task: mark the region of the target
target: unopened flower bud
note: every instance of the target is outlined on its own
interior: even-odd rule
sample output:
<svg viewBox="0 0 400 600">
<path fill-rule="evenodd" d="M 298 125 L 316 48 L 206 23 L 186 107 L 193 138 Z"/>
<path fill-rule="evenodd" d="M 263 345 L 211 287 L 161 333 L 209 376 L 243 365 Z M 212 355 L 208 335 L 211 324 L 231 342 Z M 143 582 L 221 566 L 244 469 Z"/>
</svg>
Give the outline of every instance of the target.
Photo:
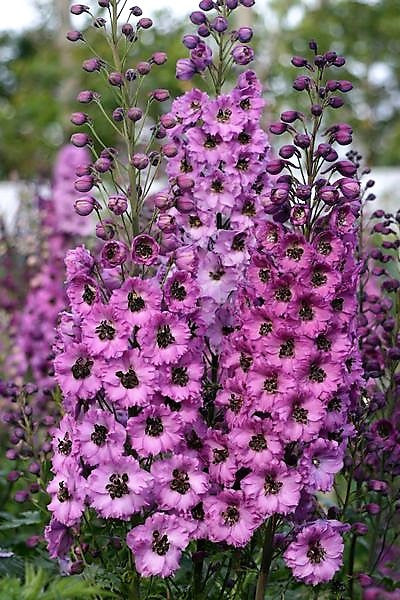
<svg viewBox="0 0 400 600">
<path fill-rule="evenodd" d="M 138 22 L 138 27 L 140 27 L 143 29 L 148 29 L 152 27 L 153 23 L 153 21 L 149 18 L 142 17 Z"/>
<path fill-rule="evenodd" d="M 188 34 L 183 37 L 183 43 L 185 47 L 191 50 L 192 49 L 196 48 L 196 47 L 200 41 L 199 37 L 195 35 L 192 35 Z"/>
<path fill-rule="evenodd" d="M 109 197 L 108 202 L 108 207 L 115 215 L 119 216 L 126 212 L 128 206 L 128 202 L 126 196 L 119 194 L 117 195 L 113 195 Z"/>
<path fill-rule="evenodd" d="M 143 76 L 148 74 L 151 70 L 151 65 L 150 63 L 145 61 L 142 61 L 138 63 L 136 68 L 138 73 Z"/>
<path fill-rule="evenodd" d="M 81 216 L 87 216 L 91 214 L 95 208 L 100 208 L 95 198 L 91 196 L 85 196 L 77 199 L 74 204 L 74 208 L 76 213 Z"/>
<path fill-rule="evenodd" d="M 131 165 L 135 167 L 136 169 L 141 170 L 146 169 L 149 164 L 149 159 L 147 155 L 142 153 L 137 153 L 132 156 L 131 161 Z"/>
<path fill-rule="evenodd" d="M 172 158 L 178 155 L 178 148 L 175 144 L 171 143 L 170 143 L 163 145 L 162 150 L 163 154 L 168 158 Z"/>
<path fill-rule="evenodd" d="M 95 97 L 95 93 L 89 90 L 84 90 L 80 92 L 79 93 L 77 97 L 77 101 L 81 103 L 87 104 L 93 101 Z"/>
<path fill-rule="evenodd" d="M 83 36 L 82 33 L 76 30 L 72 31 L 69 31 L 66 36 L 68 40 L 72 42 L 76 42 L 80 40 L 83 40 Z"/>
<path fill-rule="evenodd" d="M 215 31 L 219 33 L 221 33 L 227 30 L 228 26 L 228 22 L 226 18 L 219 16 L 218 16 L 212 21 L 211 26 L 211 28 Z"/>
<path fill-rule="evenodd" d="M 151 59 L 153 63 L 159 66 L 164 64 L 167 60 L 167 54 L 164 52 L 159 51 L 154 53 L 153 54 Z"/>
<path fill-rule="evenodd" d="M 77 15 L 81 15 L 82 14 L 85 12 L 89 12 L 90 10 L 91 9 L 87 6 L 82 4 L 73 4 L 70 9 L 71 14 Z"/>
<path fill-rule="evenodd" d="M 153 99 L 159 102 L 163 102 L 169 99 L 170 95 L 169 91 L 165 89 L 157 89 L 153 91 L 152 91 L 150 95 Z"/>
<path fill-rule="evenodd" d="M 77 147 L 82 147 L 86 146 L 90 143 L 90 139 L 88 135 L 84 133 L 76 133 L 71 136 L 70 140 L 73 145 Z"/>
<path fill-rule="evenodd" d="M 123 84 L 124 79 L 122 74 L 118 72 L 111 72 L 108 77 L 108 80 L 111 85 L 117 87 L 121 87 Z"/>
<path fill-rule="evenodd" d="M 191 22 L 195 25 L 200 25 L 206 22 L 207 20 L 206 15 L 201 11 L 195 11 L 190 14 L 190 18 Z"/>
<path fill-rule="evenodd" d="M 249 27 L 240 27 L 237 33 L 238 39 L 241 43 L 247 43 L 252 39 L 253 35 L 253 30 Z"/>
<path fill-rule="evenodd" d="M 249 64 L 254 58 L 254 50 L 249 46 L 239 45 L 234 47 L 231 53 L 235 63 L 243 66 Z"/>
<path fill-rule="evenodd" d="M 71 122 L 75 125 L 80 126 L 88 122 L 88 115 L 82 112 L 76 112 L 72 114 L 70 118 Z"/>
<path fill-rule="evenodd" d="M 293 56 L 291 59 L 291 63 L 296 67 L 300 68 L 306 66 L 307 64 L 307 59 L 301 56 Z"/>
<path fill-rule="evenodd" d="M 127 116 L 131 121 L 135 122 L 139 121 L 142 118 L 143 114 L 143 113 L 141 109 L 136 107 L 133 107 L 128 109 Z"/>
<path fill-rule="evenodd" d="M 92 176 L 88 175 L 84 175 L 75 181 L 74 184 L 76 191 L 84 193 L 88 192 L 93 188 L 94 184 L 94 179 Z"/>
</svg>

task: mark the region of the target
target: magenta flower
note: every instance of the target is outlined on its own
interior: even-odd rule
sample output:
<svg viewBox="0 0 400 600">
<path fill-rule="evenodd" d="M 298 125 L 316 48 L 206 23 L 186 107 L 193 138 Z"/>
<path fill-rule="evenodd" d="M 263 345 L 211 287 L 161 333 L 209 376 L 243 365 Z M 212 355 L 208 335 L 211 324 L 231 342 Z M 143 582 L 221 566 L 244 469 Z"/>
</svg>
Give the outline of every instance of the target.
<svg viewBox="0 0 400 600">
<path fill-rule="evenodd" d="M 111 401 L 115 403 L 122 408 L 126 408 L 137 405 L 144 406 L 147 404 L 149 398 L 153 392 L 153 384 L 155 377 L 155 370 L 153 365 L 144 361 L 140 354 L 135 350 L 128 350 L 119 358 L 115 358 L 108 363 L 104 363 L 101 369 L 104 388 Z"/>
<path fill-rule="evenodd" d="M 132 259 L 135 263 L 148 266 L 154 264 L 158 258 L 159 250 L 159 246 L 153 237 L 145 234 L 141 234 L 133 239 L 132 246 Z"/>
<path fill-rule="evenodd" d="M 51 497 L 51 501 L 47 508 L 53 513 L 55 519 L 64 525 L 71 526 L 78 523 L 84 510 L 84 504 L 86 493 L 86 480 L 80 475 L 77 467 L 70 464 L 67 468 L 58 470 L 56 475 L 48 485 L 47 490 Z"/>
<path fill-rule="evenodd" d="M 175 450 L 183 439 L 182 432 L 182 423 L 179 414 L 174 414 L 168 408 L 161 406 L 154 406 L 146 409 L 137 416 L 129 419 L 126 426 L 132 448 L 136 450 L 140 456 L 155 456 L 161 453 L 169 452 Z"/>
<path fill-rule="evenodd" d="M 105 462 L 107 463 L 119 460 L 124 451 L 124 445 L 126 438 L 126 432 L 124 427 L 116 421 L 113 415 L 109 412 L 93 408 L 83 415 L 76 427 L 76 437 L 79 442 L 81 457 L 90 465 L 97 465 Z"/>
<path fill-rule="evenodd" d="M 319 520 L 312 524 L 304 527 L 297 535 L 294 541 L 290 543 L 284 554 L 285 561 L 295 577 L 307 584 L 316 585 L 331 580 L 342 564 L 343 547 L 343 542 L 341 537 L 336 528 L 332 526 L 330 521 L 325 521 Z"/>
<path fill-rule="evenodd" d="M 101 386 L 101 380 L 99 379 L 94 358 L 85 345 L 73 343 L 62 353 L 57 356 L 54 362 L 57 381 L 66 394 L 70 394 L 77 395 L 83 398 L 92 396 L 98 391 Z"/>
<path fill-rule="evenodd" d="M 207 475 L 200 470 L 200 464 L 197 459 L 178 455 L 171 458 L 153 463 L 151 472 L 157 484 L 154 490 L 160 507 L 167 510 L 174 510 L 184 513 L 198 503 L 203 495 L 207 492 L 208 486 L 208 480 Z"/>
<path fill-rule="evenodd" d="M 177 361 L 165 366 L 159 380 L 159 388 L 162 394 L 172 398 L 177 401 L 181 401 L 195 396 L 199 394 L 201 389 L 201 380 L 204 370 L 204 365 L 188 352 L 184 356 Z"/>
<path fill-rule="evenodd" d="M 94 279 L 90 277 L 82 275 L 79 275 L 71 279 L 67 288 L 67 295 L 73 309 L 81 315 L 86 315 L 90 313 L 94 305 L 99 302 L 100 296 L 98 285 Z"/>
<path fill-rule="evenodd" d="M 52 431 L 52 440 L 53 456 L 52 461 L 53 469 L 57 471 L 64 468 L 68 470 L 70 464 L 74 464 L 76 457 L 79 452 L 79 442 L 76 436 L 76 422 L 74 418 L 69 415 L 65 415 L 61 420 L 58 428 Z"/>
<path fill-rule="evenodd" d="M 306 453 L 301 462 L 301 466 L 308 472 L 308 480 L 310 489 L 313 490 L 327 491 L 331 489 L 333 484 L 335 474 L 343 467 L 343 452 L 335 441 L 330 441 L 319 438 L 307 448 Z"/>
<path fill-rule="evenodd" d="M 169 576 L 178 569 L 182 550 L 188 545 L 190 531 L 183 520 L 172 514 L 155 513 L 153 516 L 147 518 L 144 524 L 134 528 L 128 533 L 127 540 L 127 544 L 132 551 L 135 559 L 135 564 L 138 571 L 142 576 L 147 577 L 157 575 L 164 578 Z"/>
<path fill-rule="evenodd" d="M 154 317 L 146 330 L 142 328 L 137 335 L 142 346 L 144 355 L 150 357 L 154 365 L 169 364 L 174 362 L 178 359 L 187 351 L 190 334 L 188 326 L 182 321 L 167 313 L 161 313 Z"/>
<path fill-rule="evenodd" d="M 286 514 L 293 512 L 296 508 L 299 502 L 300 496 L 300 486 L 301 478 L 299 474 L 293 470 L 289 471 L 283 462 L 272 461 L 269 465 L 254 472 L 244 479 L 242 483 L 242 488 L 246 496 L 254 500 L 257 508 L 262 516 L 265 518 L 275 513 Z"/>
<path fill-rule="evenodd" d="M 254 531 L 261 523 L 262 521 L 255 513 L 253 504 L 245 499 L 243 492 L 239 491 L 227 490 L 215 496 L 208 496 L 204 502 L 204 507 L 208 529 L 208 536 L 211 541 L 218 542 L 225 542 L 236 547 L 241 547 L 246 545 L 251 538 Z"/>
<path fill-rule="evenodd" d="M 73 534 L 69 527 L 68 527 L 53 517 L 50 522 L 45 528 L 44 537 L 47 543 L 49 555 L 52 558 L 65 558 L 67 555 L 73 543 Z"/>
<path fill-rule="evenodd" d="M 153 315 L 160 311 L 161 303 L 161 293 L 156 280 L 152 279 L 128 278 L 119 289 L 114 290 L 109 304 L 114 307 L 117 314 L 120 319 L 132 325 L 141 325 L 147 323 Z"/>
<path fill-rule="evenodd" d="M 106 518 L 114 518 L 128 520 L 134 513 L 139 511 L 148 504 L 149 493 L 152 486 L 153 478 L 148 472 L 141 469 L 137 461 L 131 457 L 123 457 L 114 462 L 100 464 L 91 474 L 88 479 L 87 492 L 90 503 L 98 512 L 102 516 Z"/>
<path fill-rule="evenodd" d="M 99 303 L 93 305 L 90 314 L 87 315 L 82 323 L 83 343 L 90 347 L 94 356 L 101 356 L 108 359 L 122 355 L 129 347 L 128 341 L 131 335 L 131 328 L 126 322 L 120 321 L 117 317 L 116 311 L 110 306 Z"/>
</svg>

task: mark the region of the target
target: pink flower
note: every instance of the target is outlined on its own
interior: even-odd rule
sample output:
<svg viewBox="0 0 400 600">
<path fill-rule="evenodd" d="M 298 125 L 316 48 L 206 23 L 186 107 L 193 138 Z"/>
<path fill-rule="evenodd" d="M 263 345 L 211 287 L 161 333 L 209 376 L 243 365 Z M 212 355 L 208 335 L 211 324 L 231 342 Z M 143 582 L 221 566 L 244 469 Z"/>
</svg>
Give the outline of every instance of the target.
<svg viewBox="0 0 400 600">
<path fill-rule="evenodd" d="M 168 514 L 156 513 L 146 519 L 145 523 L 134 528 L 128 533 L 127 540 L 127 544 L 132 551 L 135 559 L 135 564 L 138 571 L 142 576 L 147 577 L 157 575 L 164 578 L 169 576 L 178 569 L 182 550 L 189 544 L 189 529 L 185 526 L 185 522 L 181 519 L 174 515 Z"/>
<path fill-rule="evenodd" d="M 131 446 L 138 452 L 140 456 L 155 456 L 160 453 L 172 451 L 177 447 L 183 438 L 182 433 L 182 425 L 179 413 L 175 414 L 167 408 L 160 405 L 147 408 L 135 417 L 131 417 L 127 423 L 127 431 L 130 438 Z"/>
<path fill-rule="evenodd" d="M 90 503 L 100 515 L 106 518 L 114 518 L 128 520 L 134 513 L 139 511 L 148 504 L 148 496 L 152 486 L 153 478 L 148 472 L 141 469 L 137 461 L 131 457 L 123 457 L 114 462 L 100 464 L 89 476 L 87 484 L 87 492 Z"/>
<path fill-rule="evenodd" d="M 310 490 L 328 491 L 332 488 L 334 477 L 340 470 L 343 465 L 343 453 L 336 441 L 330 441 L 319 438 L 308 447 L 304 456 L 301 461 L 300 466 L 304 468 L 306 473 L 308 472 L 308 482 Z"/>
<path fill-rule="evenodd" d="M 168 396 L 177 401 L 181 401 L 195 396 L 199 394 L 201 389 L 201 380 L 204 370 L 204 366 L 192 355 L 188 352 L 176 362 L 166 365 L 161 373 L 159 383 L 159 389 L 163 395 Z"/>
<path fill-rule="evenodd" d="M 275 513 L 286 514 L 294 511 L 298 504 L 300 497 L 300 486 L 301 478 L 299 474 L 294 470 L 289 471 L 283 462 L 272 461 L 271 463 L 252 473 L 244 479 L 241 486 L 246 496 L 255 500 L 256 505 L 261 514 L 264 518 Z"/>
<path fill-rule="evenodd" d="M 343 562 L 342 558 L 344 545 L 341 537 L 336 528 L 332 526 L 330 521 L 325 521 L 319 520 L 314 523 L 306 526 L 298 533 L 294 541 L 290 543 L 284 554 L 285 561 L 291 570 L 296 579 L 303 581 L 304 583 L 314 585 L 331 580 L 336 572 L 341 566 Z"/>
<path fill-rule="evenodd" d="M 161 302 L 161 294 L 159 286 L 156 280 L 152 279 L 128 278 L 120 288 L 114 291 L 109 304 L 114 308 L 119 318 L 124 321 L 132 325 L 140 325 L 144 324 L 156 313 L 160 310 Z"/>
<path fill-rule="evenodd" d="M 82 324 L 83 338 L 83 342 L 89 347 L 94 356 L 99 355 L 107 359 L 119 356 L 128 349 L 128 341 L 131 334 L 131 327 L 125 322 L 119 320 L 115 311 L 112 306 L 97 303 L 93 305 L 90 313 L 85 318 Z"/>
<path fill-rule="evenodd" d="M 96 465 L 105 462 L 117 461 L 122 455 L 124 451 L 124 445 L 126 438 L 125 428 L 117 422 L 112 414 L 106 411 L 93 408 L 86 413 L 83 413 L 82 417 L 76 426 L 76 436 L 80 444 L 80 452 L 84 460 L 90 465 Z"/>
<path fill-rule="evenodd" d="M 154 318 L 146 329 L 142 328 L 138 334 L 138 338 L 143 348 L 143 352 L 146 356 L 151 357 L 152 363 L 156 365 L 169 364 L 177 360 L 187 351 L 190 334 L 189 328 L 186 323 L 167 313 L 161 313 Z"/>
<path fill-rule="evenodd" d="M 208 479 L 205 473 L 200 470 L 200 464 L 198 460 L 194 458 L 179 455 L 165 460 L 156 461 L 153 465 L 151 471 L 156 483 L 155 490 L 158 500 L 159 506 L 164 509 L 171 510 L 173 509 L 179 512 L 185 512 L 199 502 L 201 497 L 207 492 L 208 486 Z"/>
<path fill-rule="evenodd" d="M 76 457 L 79 452 L 79 442 L 76 435 L 76 421 L 71 415 L 65 415 L 61 420 L 58 428 L 52 431 L 52 444 L 53 450 L 52 465 L 55 472 L 63 468 L 64 465 L 74 464 L 76 460 Z M 68 471 L 68 466 L 65 467 Z"/>
<path fill-rule="evenodd" d="M 122 408 L 126 408 L 137 405 L 145 407 L 153 391 L 153 384 L 155 377 L 155 370 L 152 364 L 145 362 L 137 350 L 129 350 L 123 354 L 120 358 L 115 358 L 108 363 L 104 363 L 102 370 L 102 375 L 104 388 L 110 399 Z"/>
<path fill-rule="evenodd" d="M 51 501 L 47 508 L 53 513 L 55 519 L 64 525 L 71 526 L 79 522 L 84 509 L 84 504 L 86 492 L 86 480 L 79 474 L 78 467 L 69 464 L 67 468 L 59 471 L 49 484 L 47 490 L 51 497 Z"/>
<path fill-rule="evenodd" d="M 261 523 L 261 519 L 254 513 L 254 507 L 250 502 L 246 500 L 242 491 L 238 491 L 228 490 L 216 496 L 210 496 L 205 499 L 204 503 L 204 507 L 208 529 L 208 536 L 211 541 L 218 542 L 225 542 L 236 547 L 242 547 L 246 545 L 251 538 L 254 531 Z"/>
<path fill-rule="evenodd" d="M 65 352 L 58 355 L 54 362 L 56 377 L 57 381 L 61 387 L 65 394 L 72 394 L 77 395 L 83 398 L 93 396 L 101 386 L 101 382 L 98 376 L 94 357 L 85 345 L 72 343 L 68 347 Z"/>
</svg>

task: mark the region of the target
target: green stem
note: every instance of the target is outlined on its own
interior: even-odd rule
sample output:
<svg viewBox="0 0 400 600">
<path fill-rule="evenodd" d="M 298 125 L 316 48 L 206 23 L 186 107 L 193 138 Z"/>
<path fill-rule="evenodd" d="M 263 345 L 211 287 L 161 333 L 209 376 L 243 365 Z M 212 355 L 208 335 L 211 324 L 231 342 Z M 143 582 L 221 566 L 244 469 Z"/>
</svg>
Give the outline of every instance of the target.
<svg viewBox="0 0 400 600">
<path fill-rule="evenodd" d="M 256 589 L 255 600 L 264 600 L 273 554 L 273 540 L 276 527 L 276 517 L 274 516 L 268 520 L 265 532 L 264 540 L 261 563 Z"/>
<path fill-rule="evenodd" d="M 354 565 L 357 535 L 353 533 L 350 546 L 348 566 L 348 582 L 349 600 L 353 600 L 354 588 Z"/>
</svg>

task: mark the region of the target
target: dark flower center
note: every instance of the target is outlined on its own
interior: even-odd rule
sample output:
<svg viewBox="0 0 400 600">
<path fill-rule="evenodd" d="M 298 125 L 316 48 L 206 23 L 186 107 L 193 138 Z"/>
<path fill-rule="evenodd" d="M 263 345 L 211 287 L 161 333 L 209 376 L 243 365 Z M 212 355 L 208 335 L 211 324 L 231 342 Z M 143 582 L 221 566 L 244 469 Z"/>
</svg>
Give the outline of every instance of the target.
<svg viewBox="0 0 400 600">
<path fill-rule="evenodd" d="M 289 287 L 285 286 L 281 286 L 276 289 L 274 296 L 276 300 L 283 302 L 288 302 L 290 301 L 292 297 L 292 293 Z"/>
<path fill-rule="evenodd" d="M 157 437 L 161 435 L 163 433 L 164 429 L 162 421 L 163 420 L 159 417 L 147 417 L 146 422 L 145 433 L 150 436 L 153 437 Z"/>
<path fill-rule="evenodd" d="M 127 483 L 129 480 L 128 474 L 124 473 L 121 475 L 117 473 L 113 473 L 109 478 L 109 482 L 105 487 L 111 498 L 112 499 L 121 498 L 125 495 L 129 495 L 129 489 Z"/>
<path fill-rule="evenodd" d="M 310 369 L 309 378 L 310 380 L 317 383 L 321 383 L 325 380 L 327 375 L 325 371 L 320 367 L 316 364 L 312 364 Z"/>
<path fill-rule="evenodd" d="M 220 449 L 218 448 L 214 448 L 213 451 L 213 464 L 218 464 L 222 463 L 226 461 L 229 455 L 228 449 L 224 448 Z"/>
<path fill-rule="evenodd" d="M 188 173 L 193 171 L 193 168 L 187 160 L 188 159 L 183 159 L 181 162 L 181 168 L 180 166 L 181 172 Z"/>
<path fill-rule="evenodd" d="M 299 316 L 302 321 L 312 321 L 314 318 L 314 313 L 311 306 L 303 302 L 299 310 Z"/>
<path fill-rule="evenodd" d="M 152 551 L 160 556 L 164 556 L 167 554 L 170 547 L 170 543 L 168 539 L 167 535 L 161 535 L 159 531 L 155 530 L 153 532 Z"/>
<path fill-rule="evenodd" d="M 259 333 L 261 336 L 265 336 L 269 334 L 272 330 L 272 322 L 270 321 L 266 321 L 261 324 L 259 329 Z"/>
<path fill-rule="evenodd" d="M 332 308 L 337 312 L 341 312 L 343 310 L 344 300 L 343 298 L 335 298 L 331 303 Z"/>
<path fill-rule="evenodd" d="M 306 425 L 308 422 L 308 411 L 304 408 L 298 405 L 297 405 L 293 408 L 292 415 L 292 419 L 298 423 Z"/>
<path fill-rule="evenodd" d="M 69 433 L 67 432 L 66 432 L 63 439 L 59 439 L 58 444 L 58 451 L 66 456 L 70 455 L 72 448 L 72 441 L 69 437 Z"/>
<path fill-rule="evenodd" d="M 92 288 L 87 284 L 85 284 L 84 289 L 82 296 L 83 301 L 88 305 L 92 305 L 95 299 L 96 295 Z"/>
<path fill-rule="evenodd" d="M 132 367 L 130 367 L 128 371 L 124 373 L 124 372 L 120 371 L 116 372 L 116 376 L 120 379 L 121 383 L 122 386 L 127 389 L 133 389 L 139 385 L 139 381 L 137 376 L 136 373 Z"/>
<path fill-rule="evenodd" d="M 277 481 L 275 477 L 270 474 L 267 474 L 265 478 L 264 485 L 264 494 L 266 495 L 270 495 L 268 494 L 274 495 L 278 494 L 281 489 L 283 485 L 283 483 L 279 481 Z"/>
<path fill-rule="evenodd" d="M 332 344 L 330 340 L 323 334 L 319 334 L 316 339 L 315 342 L 318 349 L 318 350 L 325 351 L 329 351 L 331 348 Z"/>
<path fill-rule="evenodd" d="M 304 249 L 300 247 L 291 247 L 286 250 L 286 255 L 291 259 L 297 262 L 300 261 L 301 258 L 304 252 Z"/>
<path fill-rule="evenodd" d="M 87 358 L 79 357 L 74 364 L 71 369 L 74 378 L 78 380 L 80 379 L 84 379 L 90 376 L 91 372 L 91 368 L 94 364 L 92 359 Z"/>
<path fill-rule="evenodd" d="M 181 387 L 185 387 L 188 383 L 189 381 L 189 377 L 187 371 L 187 367 L 173 367 L 171 371 L 171 377 L 173 384 L 177 385 Z"/>
<path fill-rule="evenodd" d="M 318 270 L 317 270 L 313 272 L 311 280 L 311 283 L 313 287 L 319 287 L 327 283 L 327 275 L 322 272 Z"/>
<path fill-rule="evenodd" d="M 284 342 L 281 346 L 279 352 L 279 357 L 282 358 L 286 358 L 293 357 L 294 355 L 294 346 L 295 348 L 294 340 L 291 338 Z"/>
<path fill-rule="evenodd" d="M 209 274 L 210 278 L 215 281 L 219 281 L 225 275 L 225 271 L 221 268 L 220 267 L 217 271 L 211 272 L 210 270 Z"/>
<path fill-rule="evenodd" d="M 198 228 L 202 226 L 202 223 L 199 217 L 195 215 L 196 216 L 191 215 L 190 217 L 189 215 L 189 224 L 191 227 Z"/>
<path fill-rule="evenodd" d="M 198 450 L 202 449 L 203 445 L 203 443 L 201 439 L 196 432 L 192 429 L 189 433 L 185 435 L 185 437 L 187 444 L 190 449 Z"/>
<path fill-rule="evenodd" d="M 309 549 L 307 553 L 307 556 L 312 564 L 318 564 L 322 562 L 325 558 L 326 556 L 326 552 L 319 541 L 315 541 L 309 545 Z"/>
<path fill-rule="evenodd" d="M 170 291 L 172 297 L 177 300 L 182 301 L 186 298 L 187 294 L 185 287 L 177 280 L 175 280 L 171 286 Z"/>
<path fill-rule="evenodd" d="M 271 394 L 276 392 L 278 389 L 278 379 L 277 374 L 274 374 L 269 377 L 267 377 L 264 381 L 263 388 L 266 392 Z"/>
<path fill-rule="evenodd" d="M 169 325 L 161 325 L 158 329 L 156 338 L 157 344 L 160 348 L 165 349 L 169 346 L 175 342 L 175 337 L 172 335 L 171 330 Z"/>
<path fill-rule="evenodd" d="M 242 210 L 242 214 L 248 216 L 255 216 L 256 213 L 255 206 L 254 202 L 250 200 L 246 200 L 243 206 Z"/>
<path fill-rule="evenodd" d="M 96 327 L 95 331 L 101 341 L 105 341 L 108 340 L 110 341 L 114 339 L 116 332 L 115 328 L 112 326 L 111 322 L 106 320 L 102 320 L 98 326 Z"/>
<path fill-rule="evenodd" d="M 216 137 L 208 134 L 204 142 L 204 147 L 208 149 L 213 149 L 217 147 L 218 143 L 217 139 Z"/>
<path fill-rule="evenodd" d="M 65 484 L 62 480 L 59 484 L 59 489 L 57 493 L 57 499 L 58 499 L 60 503 L 67 501 L 71 498 L 71 496 L 66 485 Z"/>
<path fill-rule="evenodd" d="M 320 241 L 317 246 L 317 250 L 321 255 L 328 256 L 332 251 L 332 247 L 330 243 L 325 241 Z"/>
<path fill-rule="evenodd" d="M 256 452 L 260 452 L 267 449 L 267 442 L 263 434 L 257 434 L 252 436 L 248 444 L 250 448 L 251 449 Z"/>
<path fill-rule="evenodd" d="M 183 471 L 178 469 L 174 469 L 173 474 L 172 472 L 173 478 L 170 484 L 171 490 L 175 491 L 182 495 L 184 495 L 188 492 L 190 488 L 189 477 L 186 471 Z"/>
<path fill-rule="evenodd" d="M 271 272 L 270 269 L 265 268 L 261 268 L 260 270 L 259 268 L 258 274 L 259 278 L 262 283 L 267 283 L 270 279 Z"/>
<path fill-rule="evenodd" d="M 243 251 L 245 247 L 245 238 L 244 234 L 240 233 L 234 236 L 233 241 L 231 246 L 232 250 L 237 251 Z"/>
<path fill-rule="evenodd" d="M 237 161 L 236 168 L 239 170 L 243 171 L 247 171 L 249 167 L 249 159 L 247 158 L 241 158 Z"/>
<path fill-rule="evenodd" d="M 218 113 L 217 114 L 217 120 L 222 123 L 227 122 L 229 122 L 230 118 L 232 115 L 232 110 L 228 108 L 224 108 L 226 109 L 219 109 Z"/>
<path fill-rule="evenodd" d="M 204 507 L 202 502 L 200 502 L 191 509 L 191 514 L 193 518 L 193 519 L 202 521 L 205 517 Z"/>
<path fill-rule="evenodd" d="M 248 372 L 251 367 L 253 363 L 253 358 L 250 356 L 243 353 L 241 353 L 239 362 L 241 367 L 244 372 Z"/>
<path fill-rule="evenodd" d="M 229 407 L 231 411 L 235 414 L 238 414 L 243 404 L 243 399 L 241 396 L 235 395 L 233 392 L 230 396 L 229 403 Z"/>
<path fill-rule="evenodd" d="M 244 145 L 248 144 L 251 140 L 251 135 L 246 132 L 241 132 L 238 136 L 238 141 L 243 145 Z"/>
<path fill-rule="evenodd" d="M 341 402 L 340 398 L 336 397 L 333 397 L 328 403 L 327 408 L 329 412 L 340 412 L 341 408 Z"/>
<path fill-rule="evenodd" d="M 211 184 L 211 188 L 214 192 L 219 193 L 220 193 L 224 190 L 224 186 L 222 181 L 218 179 L 215 179 Z"/>
<path fill-rule="evenodd" d="M 145 303 L 142 297 L 136 294 L 136 292 L 132 291 L 128 293 L 128 308 L 129 308 L 131 312 L 138 312 L 144 309 L 145 307 Z"/>
<path fill-rule="evenodd" d="M 228 506 L 226 510 L 222 513 L 222 516 L 224 520 L 225 525 L 233 526 L 234 525 L 239 522 L 240 517 L 240 513 L 237 507 L 235 506 Z"/>
<path fill-rule="evenodd" d="M 151 258 L 153 254 L 153 250 L 152 246 L 148 243 L 144 241 L 141 241 L 135 245 L 135 253 L 142 258 L 145 259 Z"/>
<path fill-rule="evenodd" d="M 107 440 L 107 436 L 109 432 L 108 428 L 103 425 L 95 424 L 94 425 L 94 430 L 92 434 L 91 435 L 91 441 L 98 446 L 103 446 Z"/>
<path fill-rule="evenodd" d="M 251 107 L 250 99 L 248 98 L 247 98 L 240 101 L 239 105 L 242 110 L 249 110 Z"/>
</svg>

